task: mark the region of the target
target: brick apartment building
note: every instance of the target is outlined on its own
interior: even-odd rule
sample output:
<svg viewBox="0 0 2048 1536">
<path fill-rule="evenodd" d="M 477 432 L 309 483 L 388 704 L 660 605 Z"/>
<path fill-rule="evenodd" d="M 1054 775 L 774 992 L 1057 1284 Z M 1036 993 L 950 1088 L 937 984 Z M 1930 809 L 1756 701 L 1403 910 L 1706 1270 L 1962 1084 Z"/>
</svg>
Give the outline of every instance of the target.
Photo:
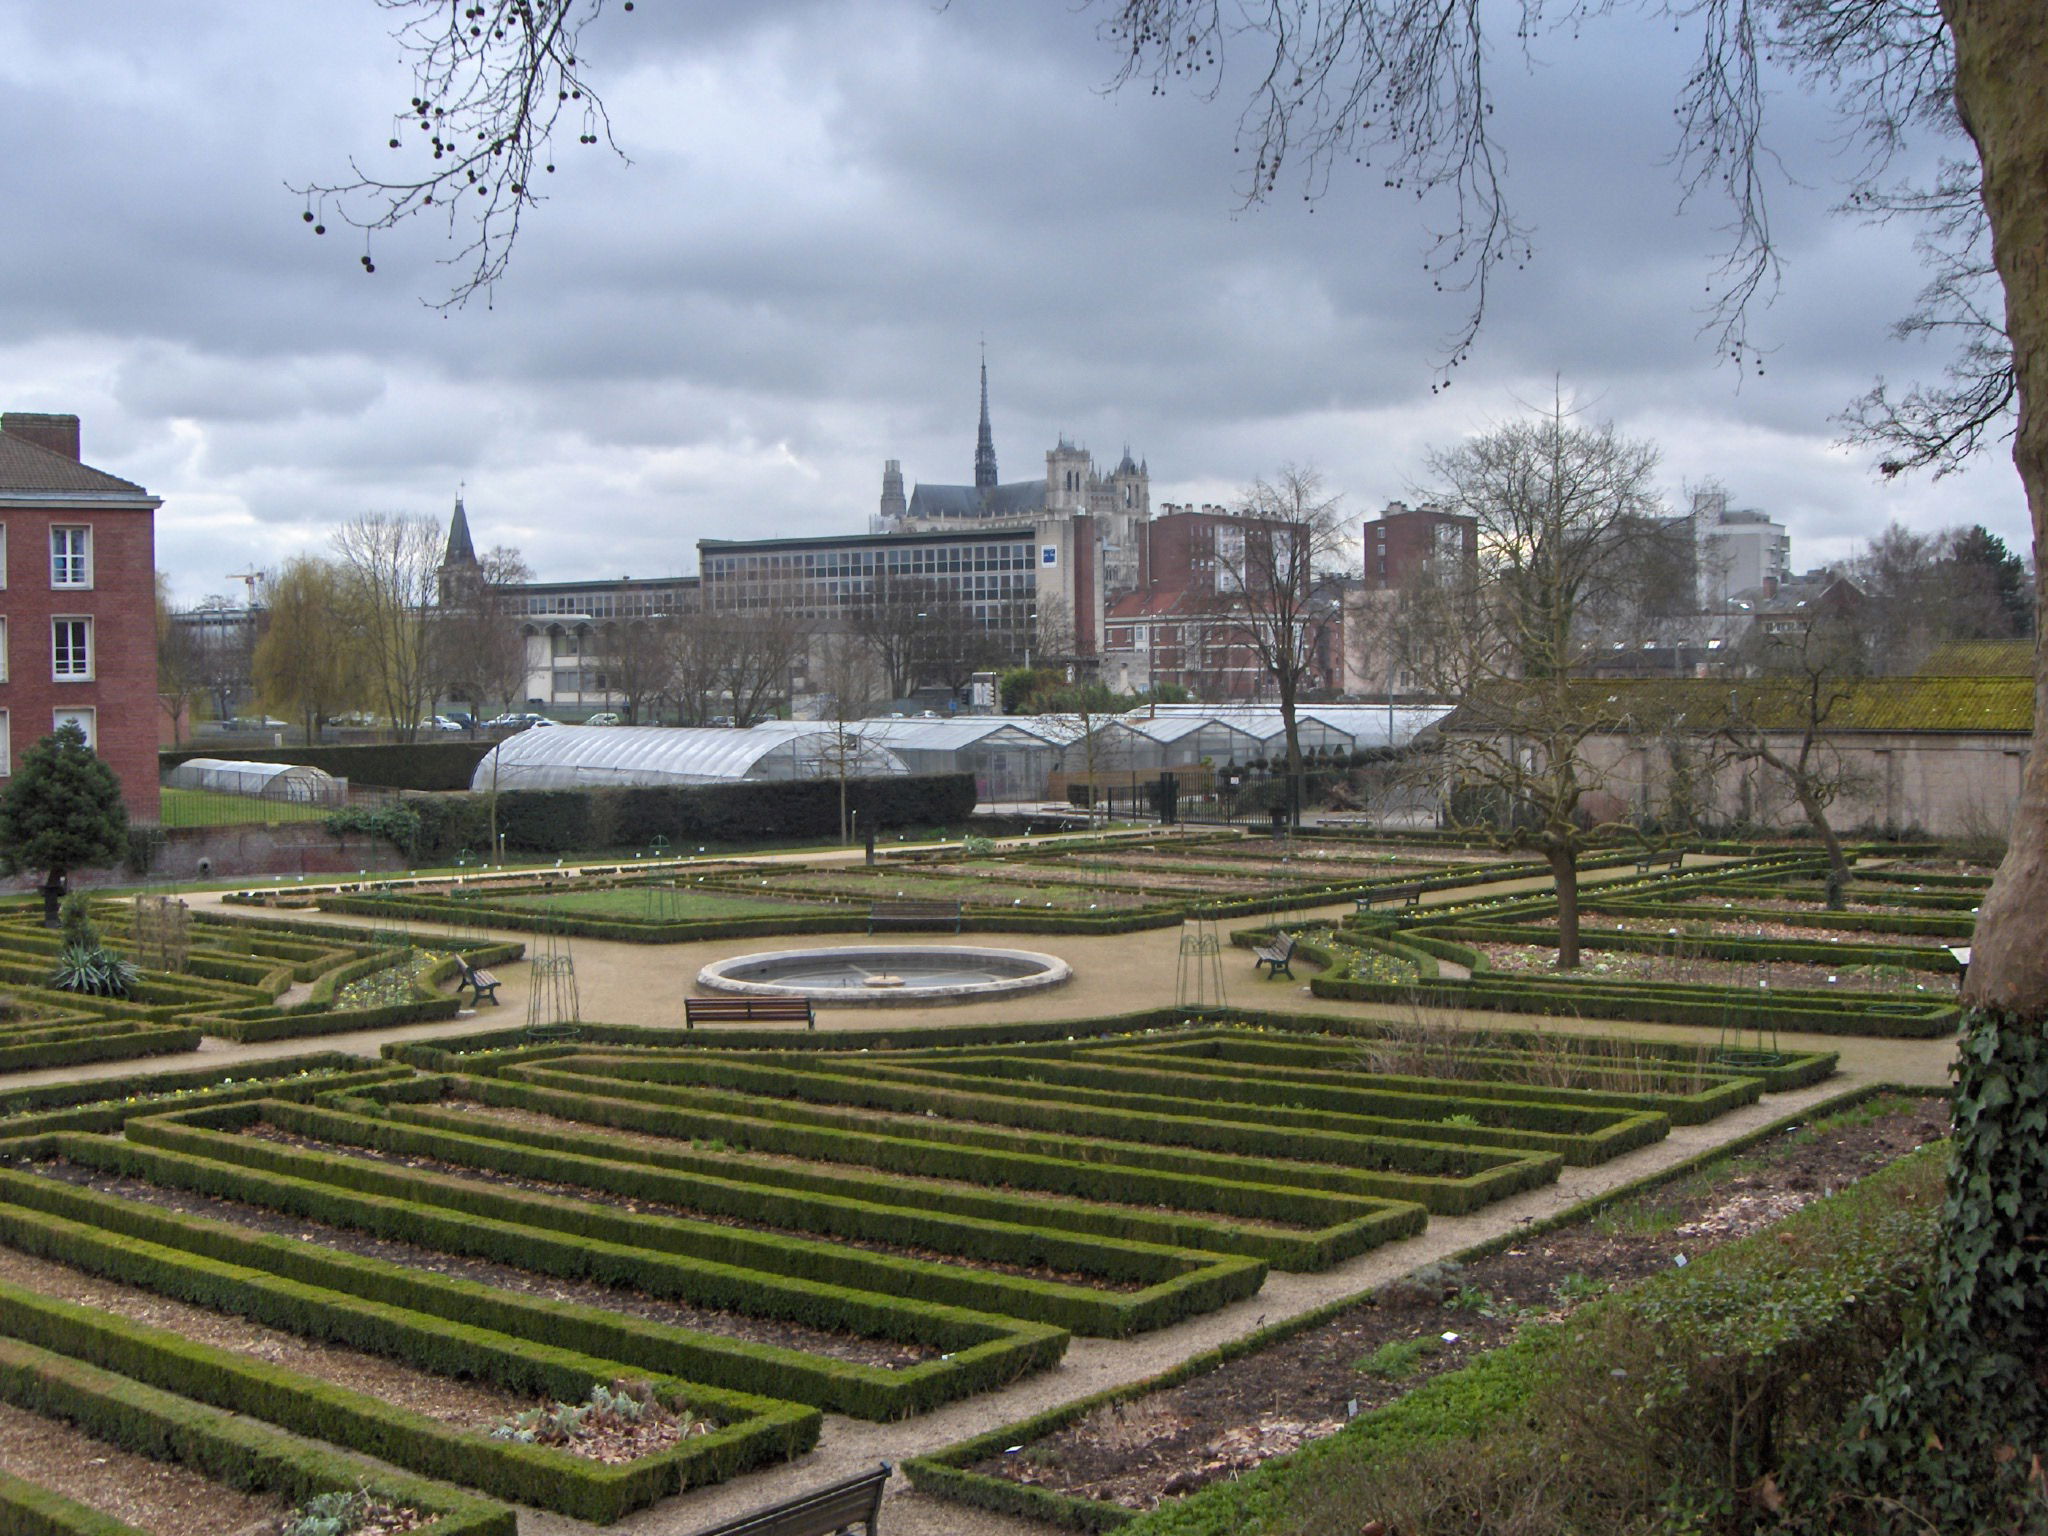
<svg viewBox="0 0 2048 1536">
<path fill-rule="evenodd" d="M 1142 529 L 1139 588 L 1119 598 L 1105 614 L 1102 677 L 1112 688 L 1127 692 L 1159 685 L 1182 685 L 1203 701 L 1254 700 L 1271 691 L 1271 679 L 1246 633 L 1244 586 L 1297 566 L 1288 556 L 1256 547 L 1256 540 L 1307 540 L 1306 525 L 1251 520 L 1217 507 L 1166 507 Z M 1304 637 L 1316 658 L 1310 669 L 1312 688 L 1328 688 L 1334 676 L 1323 653 L 1337 642 L 1328 633 L 1335 615 L 1314 614 L 1315 632 Z"/>
<path fill-rule="evenodd" d="M 159 820 L 153 514 L 161 502 L 139 486 L 81 463 L 79 419 L 74 414 L 0 413 L 0 776 L 10 775 L 22 751 L 66 721 L 78 722 L 90 744 L 118 775 L 131 819 L 148 824 Z"/>
</svg>

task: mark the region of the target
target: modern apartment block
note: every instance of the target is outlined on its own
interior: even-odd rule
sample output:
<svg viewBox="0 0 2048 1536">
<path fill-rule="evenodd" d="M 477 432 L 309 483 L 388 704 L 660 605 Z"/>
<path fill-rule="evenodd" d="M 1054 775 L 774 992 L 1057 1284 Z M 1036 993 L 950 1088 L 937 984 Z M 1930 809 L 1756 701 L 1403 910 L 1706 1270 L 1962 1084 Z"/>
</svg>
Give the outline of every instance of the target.
<svg viewBox="0 0 2048 1536">
<path fill-rule="evenodd" d="M 161 502 L 138 485 L 82 463 L 79 418 L 73 414 L 0 413 L 0 776 L 11 775 L 22 751 L 63 723 L 74 722 L 119 778 L 131 819 L 154 824 L 159 816 L 154 578 L 154 514 Z"/>
</svg>

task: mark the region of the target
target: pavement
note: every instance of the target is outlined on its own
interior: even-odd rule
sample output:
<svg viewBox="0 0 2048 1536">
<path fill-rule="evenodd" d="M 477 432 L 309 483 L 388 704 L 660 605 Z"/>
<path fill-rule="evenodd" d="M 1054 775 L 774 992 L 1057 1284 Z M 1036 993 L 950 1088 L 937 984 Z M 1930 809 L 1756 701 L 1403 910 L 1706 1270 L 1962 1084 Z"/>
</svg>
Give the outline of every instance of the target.
<svg viewBox="0 0 2048 1536">
<path fill-rule="evenodd" d="M 680 1536 L 886 1460 L 899 1461 L 1118 1384 L 1140 1381 L 1257 1328 L 1373 1288 L 1423 1263 L 1442 1258 L 1717 1146 L 1756 1127 L 1874 1082 L 1944 1087 L 1955 1042 L 1785 1034 L 1784 1048 L 1839 1051 L 1841 1072 L 1824 1085 L 1777 1096 L 1702 1126 L 1676 1128 L 1666 1140 L 1595 1168 L 1568 1169 L 1557 1183 L 1462 1217 L 1433 1217 L 1423 1233 L 1314 1275 L 1274 1273 L 1257 1295 L 1220 1311 L 1129 1340 L 1075 1339 L 1058 1368 L 908 1421 L 881 1425 L 828 1415 L 819 1447 L 802 1460 L 671 1499 L 605 1528 L 637 1536 Z M 1056 951 L 1074 970 L 1066 986 L 986 1002 L 935 1007 L 840 1008 L 820 1011 L 819 1030 L 899 1026 L 906 1037 L 936 1025 L 1090 1018 L 1148 1008 L 1177 998 L 1180 928 L 1099 937 L 1017 935 L 1018 946 Z M 710 961 L 776 945 L 772 938 L 650 946 L 578 938 L 554 941 L 572 954 L 583 1019 L 621 1025 L 675 1028 L 699 967 Z M 374 1057 L 385 1042 L 457 1035 L 485 1026 L 526 1021 L 528 965 L 496 964 L 502 1002 L 444 1023 L 251 1045 L 207 1039 L 197 1054 L 0 1077 L 0 1087 L 259 1061 L 329 1049 Z M 1404 1018 L 1406 1009 L 1314 998 L 1304 963 L 1300 981 L 1254 979 L 1250 953 L 1227 946 L 1230 928 L 1271 926 L 1274 917 L 1222 924 L 1226 1005 L 1356 1018 Z M 1039 1536 L 1053 1528 L 947 1504 L 913 1493 L 899 1476 L 884 1506 L 883 1527 L 892 1536 Z M 1439 1022 L 1496 1027 L 1516 1022 L 1560 1031 L 1699 1041 L 1703 1032 L 1684 1026 L 1517 1019 L 1510 1014 L 1439 1014 Z M 580 1536 L 599 1527 L 530 1509 L 520 1516 L 526 1536 Z M 1547 878 L 1429 894 L 1426 905 L 1548 888 Z M 1342 916 L 1353 910 L 1349 901 L 1281 918 L 1290 924 Z M 919 936 L 919 944 L 977 944 L 977 937 Z M 1626 867 L 1585 875 L 1587 885 L 1634 874 Z M 187 895 L 194 908 L 220 907 L 220 892 Z M 782 857 L 839 862 L 855 853 Z M 390 929 L 389 921 L 322 918 Z M 424 939 L 435 926 L 416 922 L 408 927 Z"/>
</svg>

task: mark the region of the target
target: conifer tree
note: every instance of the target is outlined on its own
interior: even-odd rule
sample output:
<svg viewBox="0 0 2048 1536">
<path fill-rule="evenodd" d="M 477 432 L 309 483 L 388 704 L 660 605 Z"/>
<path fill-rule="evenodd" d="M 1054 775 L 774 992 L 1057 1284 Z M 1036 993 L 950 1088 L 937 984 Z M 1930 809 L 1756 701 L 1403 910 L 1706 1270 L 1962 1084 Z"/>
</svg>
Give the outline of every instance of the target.
<svg viewBox="0 0 2048 1536">
<path fill-rule="evenodd" d="M 44 925 L 56 929 L 70 870 L 113 863 L 126 856 L 128 820 L 118 781 L 108 765 L 90 750 L 80 727 L 69 721 L 27 749 L 0 800 L 0 864 L 10 874 L 26 869 L 43 871 Z"/>
</svg>

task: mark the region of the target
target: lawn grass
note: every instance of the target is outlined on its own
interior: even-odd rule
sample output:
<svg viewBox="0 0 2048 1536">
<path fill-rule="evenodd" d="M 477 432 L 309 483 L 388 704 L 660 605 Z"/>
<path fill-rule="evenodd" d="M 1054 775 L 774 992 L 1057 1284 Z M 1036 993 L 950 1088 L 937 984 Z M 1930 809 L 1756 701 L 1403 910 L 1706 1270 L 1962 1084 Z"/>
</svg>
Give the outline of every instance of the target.
<svg viewBox="0 0 2048 1536">
<path fill-rule="evenodd" d="M 495 904 L 539 912 L 613 919 L 639 920 L 651 916 L 662 921 L 752 916 L 779 913 L 816 913 L 823 905 L 707 890 L 666 889 L 638 886 L 556 892 L 540 895 L 503 898 Z"/>
<path fill-rule="evenodd" d="M 256 797 L 226 794 L 207 790 L 167 788 L 161 789 L 161 825 L 168 827 L 200 827 L 311 821 L 322 821 L 333 813 L 333 807 L 264 800 Z"/>
</svg>

